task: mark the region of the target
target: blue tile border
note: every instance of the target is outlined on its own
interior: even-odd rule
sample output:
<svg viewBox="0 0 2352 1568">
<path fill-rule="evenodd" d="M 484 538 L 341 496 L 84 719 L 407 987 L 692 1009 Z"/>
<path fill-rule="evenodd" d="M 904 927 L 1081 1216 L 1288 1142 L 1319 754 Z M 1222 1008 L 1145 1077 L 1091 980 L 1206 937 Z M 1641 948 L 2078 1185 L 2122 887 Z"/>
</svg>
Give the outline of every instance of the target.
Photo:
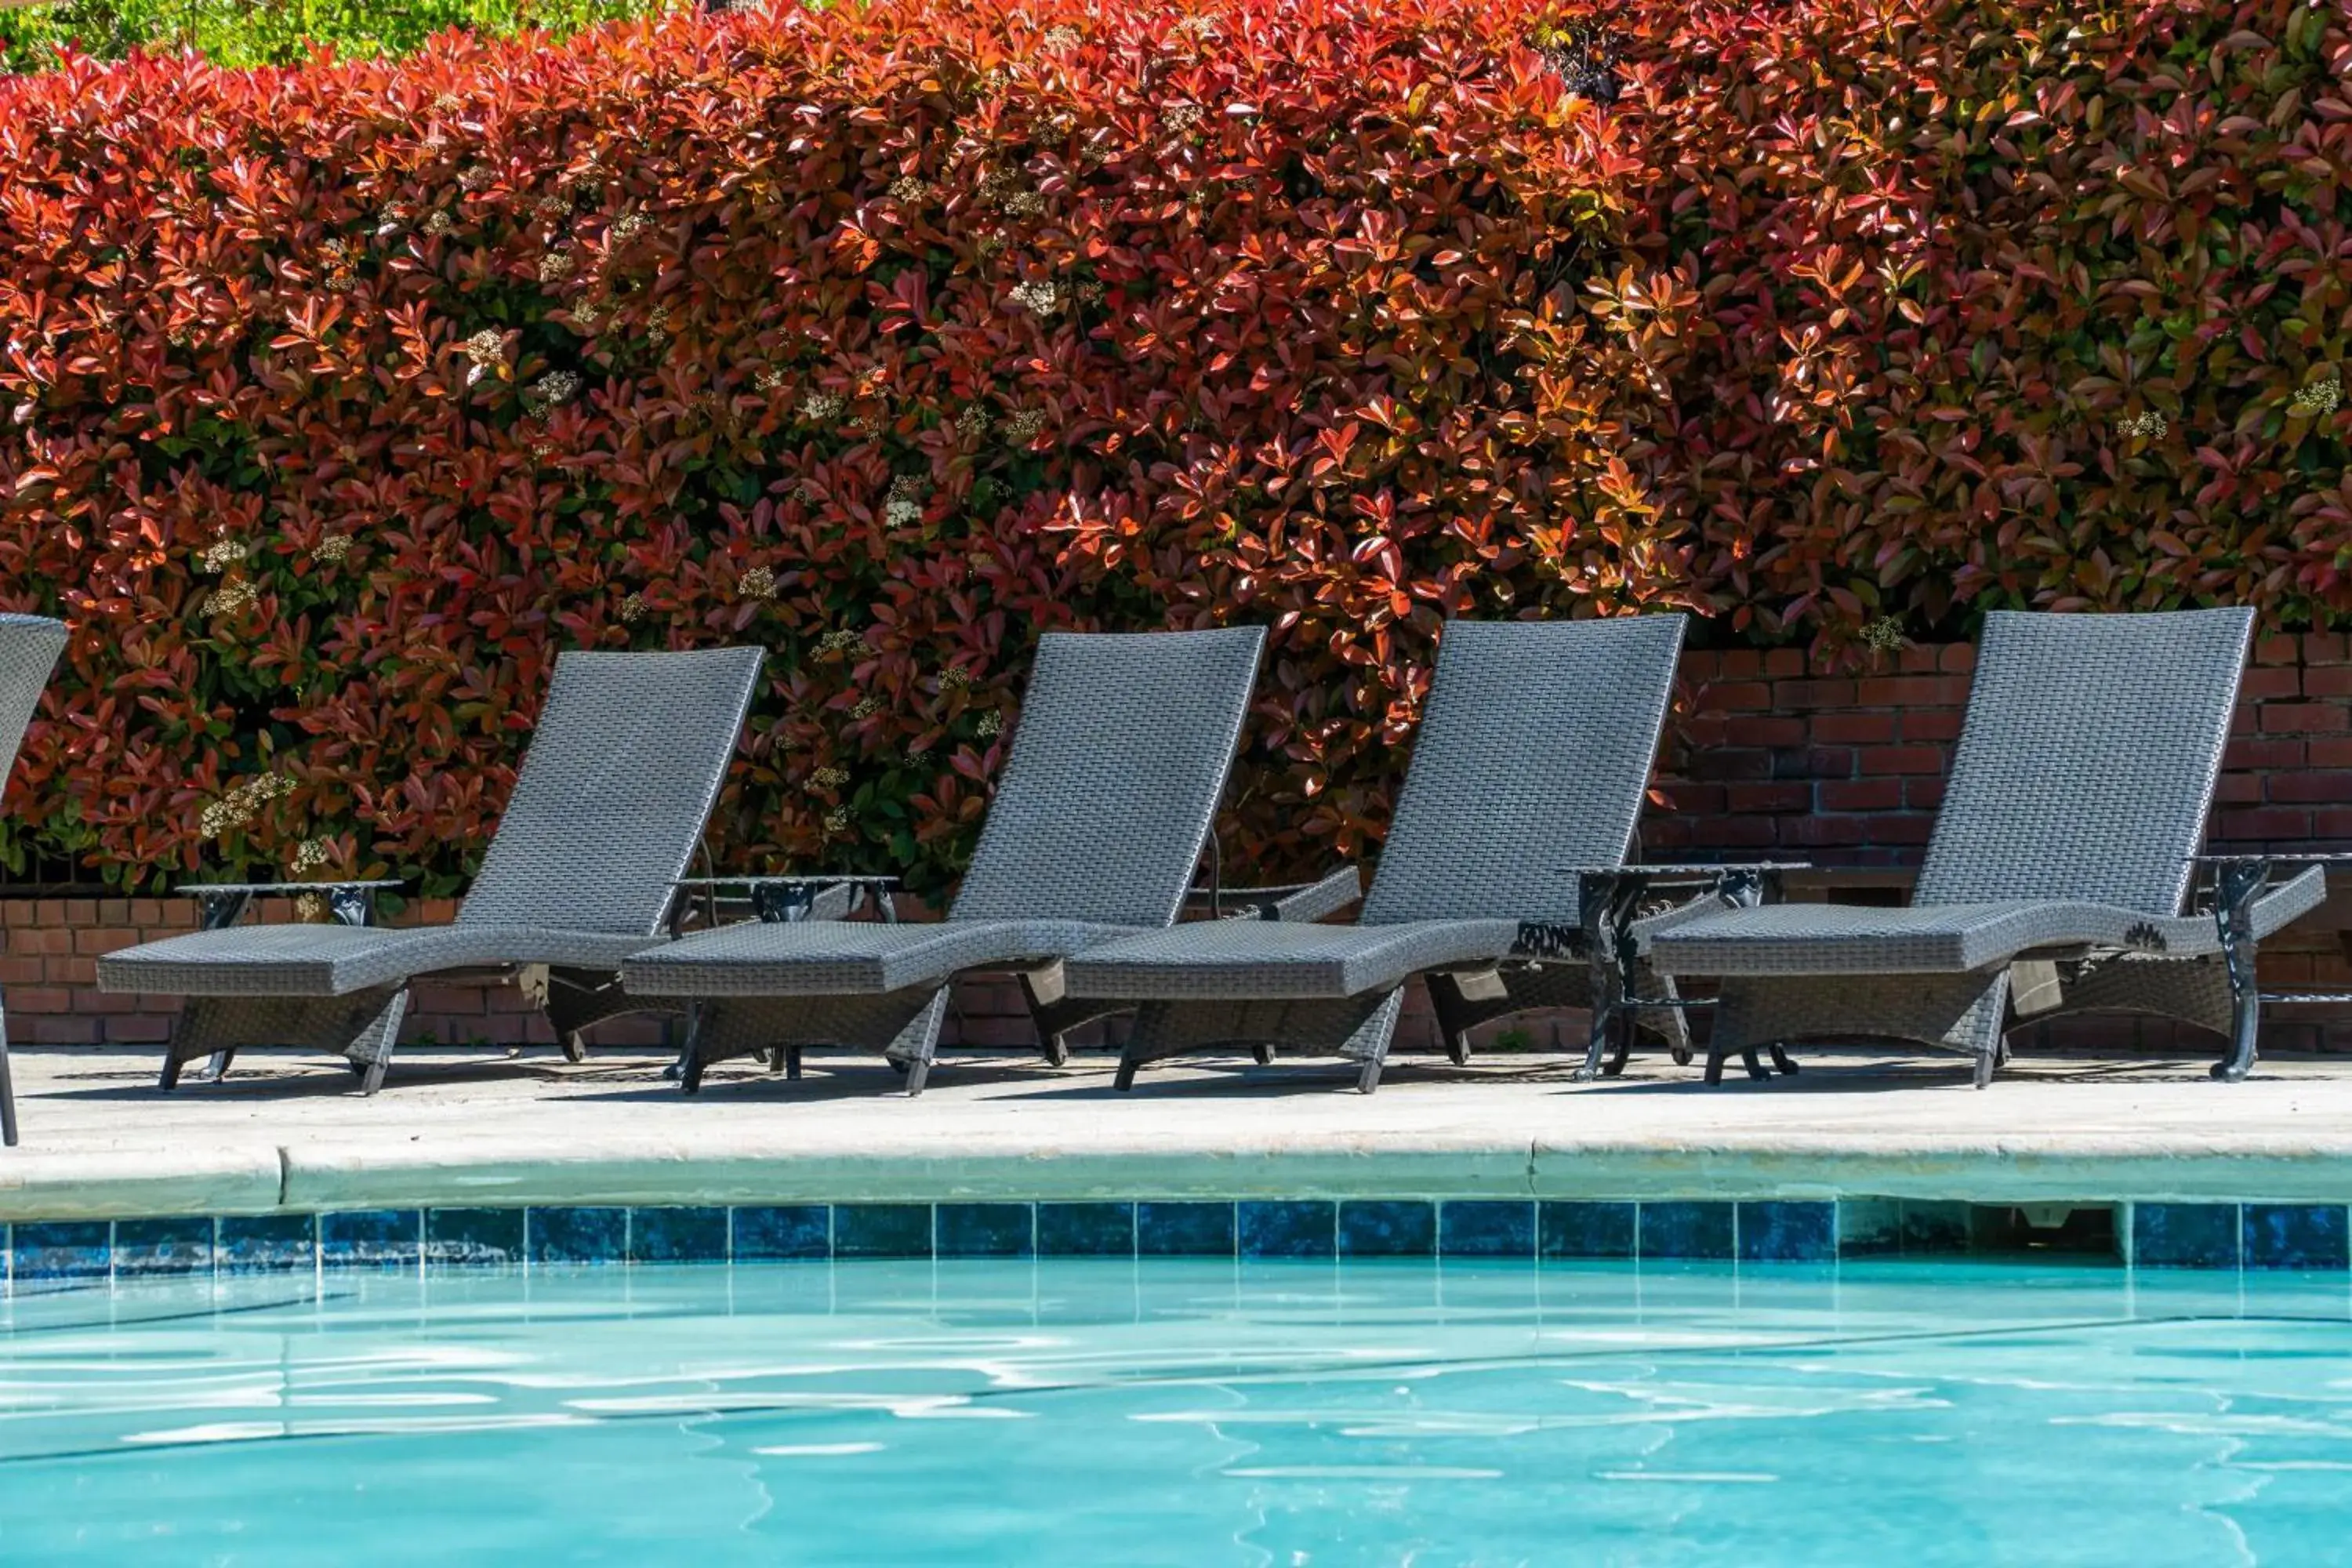
<svg viewBox="0 0 2352 1568">
<path fill-rule="evenodd" d="M 1895 1198 L 1626 1201 L 1319 1196 L 1213 1201 L 1181 1199 L 387 1209 L 299 1214 L 26 1223 L 0 1226 L 0 1260 L 10 1282 L 70 1285 L 102 1279 L 324 1268 L 760 1262 L 838 1258 L 1221 1258 L 1238 1260 L 1339 1259 L 1726 1261 L 1756 1266 L 1994 1253 L 2032 1235 L 2006 1206 Z M 2352 1267 L 2352 1211 L 2345 1205 L 2161 1202 L 2114 1206 L 2117 1260 L 2143 1268 L 2346 1271 Z"/>
</svg>

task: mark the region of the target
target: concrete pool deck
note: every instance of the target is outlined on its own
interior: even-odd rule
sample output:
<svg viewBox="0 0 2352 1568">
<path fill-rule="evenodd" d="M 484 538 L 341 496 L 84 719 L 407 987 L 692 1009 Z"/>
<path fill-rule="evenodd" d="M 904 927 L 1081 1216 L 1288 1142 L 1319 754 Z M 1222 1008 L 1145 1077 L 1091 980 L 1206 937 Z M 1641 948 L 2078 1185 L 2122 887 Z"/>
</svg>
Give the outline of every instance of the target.
<svg viewBox="0 0 2352 1568">
<path fill-rule="evenodd" d="M 1253 1068 L 1239 1060 L 1151 1072 L 1130 1096 L 1110 1089 L 1110 1058 L 1084 1057 L 1065 1070 L 1012 1056 L 943 1059 L 926 1095 L 908 1101 L 878 1058 L 812 1058 L 799 1083 L 739 1066 L 688 1100 L 640 1053 L 567 1064 L 553 1054 L 403 1053 L 383 1094 L 364 1100 L 331 1059 L 248 1052 L 227 1081 L 157 1093 L 155 1051 L 77 1048 L 16 1054 L 24 1146 L 0 1153 L 0 1220 L 31 1221 L 446 1206 L 1351 1196 L 1591 1199 L 1902 1197 L 1990 1203 L 2145 1200 L 2342 1204 L 2352 1198 L 2352 1060 L 2269 1061 L 2241 1086 L 2209 1082 L 2204 1061 L 2025 1060 L 1979 1093 L 1956 1059 L 1818 1056 L 1800 1077 L 1706 1089 L 1695 1070 L 1640 1060 L 1624 1080 L 1577 1086 L 1557 1056 L 1494 1056 L 1467 1068 L 1401 1058 L 1375 1097 L 1342 1091 L 1349 1075 L 1334 1062 Z"/>
</svg>

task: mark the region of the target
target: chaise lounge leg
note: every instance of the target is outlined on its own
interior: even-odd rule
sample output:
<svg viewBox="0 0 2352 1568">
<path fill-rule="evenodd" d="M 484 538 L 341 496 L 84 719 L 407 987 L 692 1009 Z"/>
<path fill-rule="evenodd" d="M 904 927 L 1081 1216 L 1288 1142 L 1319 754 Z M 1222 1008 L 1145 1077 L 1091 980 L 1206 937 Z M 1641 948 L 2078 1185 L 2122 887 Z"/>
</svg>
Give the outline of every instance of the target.
<svg viewBox="0 0 2352 1568">
<path fill-rule="evenodd" d="M 1799 1067 L 1787 1054 L 1781 1044 L 1774 1043 L 1768 1047 L 1769 1056 L 1776 1069 L 1785 1076 L 1796 1076 L 1799 1072 Z"/>
<path fill-rule="evenodd" d="M 1703 1076 L 1704 1083 L 1710 1087 L 1719 1087 L 1722 1081 L 1724 1069 L 1729 1053 L 1727 1048 L 1710 1048 Z"/>
<path fill-rule="evenodd" d="M 919 1058 L 908 1064 L 905 1073 L 904 1094 L 909 1099 L 919 1097 L 926 1086 L 931 1061 L 927 1058 Z"/>
<path fill-rule="evenodd" d="M 802 1079 L 803 1068 L 802 1047 L 795 1046 L 788 1046 L 779 1050 L 777 1065 L 781 1066 L 789 1081 Z"/>
<path fill-rule="evenodd" d="M 181 1078 L 182 1063 L 177 1057 L 167 1056 L 160 1072 L 157 1085 L 159 1091 L 168 1092 L 175 1089 Z"/>
<path fill-rule="evenodd" d="M 1999 1054 L 1993 1051 L 1983 1051 L 1976 1055 L 1973 1079 L 1974 1087 L 1979 1089 L 1986 1089 L 1992 1080 Z"/>
<path fill-rule="evenodd" d="M 18 1144 L 18 1128 L 10 1061 L 5 1030 L 5 1020 L 0 1020 L 0 1146 L 14 1147 Z"/>
<path fill-rule="evenodd" d="M 560 1041 L 562 1052 L 567 1061 L 575 1064 L 584 1063 L 587 1058 L 587 1050 L 583 1035 L 576 1030 L 563 1034 Z"/>
<path fill-rule="evenodd" d="M 1357 1087 L 1360 1093 L 1369 1095 L 1374 1093 L 1378 1087 L 1383 1064 L 1382 1059 L 1375 1058 L 1365 1060 L 1360 1069 Z"/>
<path fill-rule="evenodd" d="M 1769 1080 L 1772 1076 L 1771 1071 L 1763 1065 L 1756 1048 L 1751 1046 L 1743 1048 L 1741 1052 L 1745 1069 L 1751 1079 L 1759 1080 Z"/>
<path fill-rule="evenodd" d="M 1254 1061 L 1260 1066 L 1272 1066 L 1275 1058 L 1274 1048 L 1270 1045 L 1260 1043 L 1252 1047 L 1252 1055 Z"/>
<path fill-rule="evenodd" d="M 1117 1068 L 1114 1081 L 1114 1089 L 1120 1092 L 1130 1091 L 1133 1087 L 1138 1063 L 1132 1059 L 1123 1056 Z"/>
</svg>

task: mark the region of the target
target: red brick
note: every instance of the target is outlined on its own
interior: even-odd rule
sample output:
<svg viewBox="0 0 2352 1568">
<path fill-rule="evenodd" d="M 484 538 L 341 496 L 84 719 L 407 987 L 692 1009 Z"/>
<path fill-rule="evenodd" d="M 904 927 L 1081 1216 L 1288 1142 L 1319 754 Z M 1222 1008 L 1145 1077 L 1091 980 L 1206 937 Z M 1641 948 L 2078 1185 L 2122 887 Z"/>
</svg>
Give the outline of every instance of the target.
<svg viewBox="0 0 2352 1568">
<path fill-rule="evenodd" d="M 1946 674 L 1971 674 L 1975 668 L 1976 652 L 1974 644 L 1962 642 L 1945 646 L 1941 651 L 1938 661 L 1939 668 Z"/>
<path fill-rule="evenodd" d="M 1860 765 L 1864 775 L 1941 773 L 1946 764 L 1946 753 L 1941 748 L 1927 746 L 1892 746 L 1864 749 L 1860 754 Z"/>
<path fill-rule="evenodd" d="M 1856 683 L 1850 679 L 1779 679 L 1773 686 L 1774 705 L 1781 710 L 1797 710 L 1843 709 L 1854 707 Z"/>
<path fill-rule="evenodd" d="M 1904 803 L 1909 809 L 1932 812 L 1940 808 L 1947 790 L 1945 778 L 1916 775 L 1904 780 Z"/>
<path fill-rule="evenodd" d="M 2307 668 L 2302 671 L 2302 694 L 2311 698 L 2352 698 L 2352 666 L 2338 665 L 2326 667 Z"/>
<path fill-rule="evenodd" d="M 135 899 L 130 902 L 129 923 L 145 929 L 153 929 L 165 923 L 165 901 L 158 899 Z M 173 900 L 176 904 L 184 900 Z"/>
<path fill-rule="evenodd" d="M 1826 780 L 1818 784 L 1821 807 L 1825 811 L 1846 812 L 1880 811 L 1896 809 L 1902 805 L 1904 787 L 1902 781 L 1893 778 L 1867 778 L 1859 780 Z"/>
<path fill-rule="evenodd" d="M 1773 759 L 1770 752 L 1759 749 L 1738 749 L 1723 748 L 1700 752 L 1690 759 L 1689 771 L 1692 777 L 1703 780 L 1722 780 L 1768 778 L 1773 774 Z"/>
<path fill-rule="evenodd" d="M 1934 824 L 1933 816 L 1920 814 L 1879 814 L 1867 817 L 1867 841 L 1874 844 L 1913 846 L 1926 845 L 1931 836 Z"/>
<path fill-rule="evenodd" d="M 2339 704 L 2311 702 L 2291 703 L 2272 702 L 2260 705 L 2260 728 L 2266 732 L 2325 732 L 2352 730 L 2352 710 Z"/>
<path fill-rule="evenodd" d="M 2338 808 L 2321 808 L 2313 814 L 2311 834 L 2321 840 L 2338 840 L 2352 839 L 2352 810 Z"/>
<path fill-rule="evenodd" d="M 1778 679 L 1800 678 L 1805 673 L 1806 658 L 1802 650 L 1791 648 L 1777 648 L 1767 651 L 1764 656 L 1763 673 L 1768 679 Z"/>
<path fill-rule="evenodd" d="M 100 1043 L 103 1034 L 103 1022 L 97 1018 L 57 1015 L 34 1016 L 25 1020 L 20 1038 L 26 1043 L 40 1045 L 91 1045 Z M 16 1032 L 13 1021 L 11 1032 Z"/>
<path fill-rule="evenodd" d="M 1639 839 L 1645 851 L 1688 847 L 1693 842 L 1692 823 L 1686 818 L 1653 816 L 1643 818 L 1640 829 Z"/>
<path fill-rule="evenodd" d="M 1803 813 L 1812 808 L 1811 787 L 1801 781 L 1740 783 L 1728 785 L 1726 790 L 1727 809 L 1733 813 Z"/>
<path fill-rule="evenodd" d="M 1694 847 L 1727 848 L 1753 848 L 1768 847 L 1776 842 L 1773 819 L 1759 816 L 1725 816 L 1691 819 L 1691 843 Z"/>
<path fill-rule="evenodd" d="M 2225 751 L 2224 768 L 2233 770 L 2260 770 L 2302 767 L 2306 762 L 2306 742 L 2299 740 L 2264 738 L 2232 740 Z M 2318 742 L 2312 745 L 2338 745 L 2352 750 L 2352 742 Z"/>
<path fill-rule="evenodd" d="M 2224 809 L 2215 814 L 2214 837 L 2235 840 L 2300 840 L 2310 835 L 2312 817 L 2308 812 L 2280 806 L 2268 806 L 2251 809 Z"/>
<path fill-rule="evenodd" d="M 2260 805 L 2264 798 L 2264 778 L 2257 774 L 2246 773 L 2226 773 L 2218 779 L 2215 798 L 2221 804 L 2235 805 Z"/>
<path fill-rule="evenodd" d="M 0 927 L 27 927 L 37 923 L 37 910 L 33 900 L 16 899 L 0 900 Z"/>
<path fill-rule="evenodd" d="M 2300 661 L 2300 651 L 2296 638 L 2290 635 L 2270 635 L 2257 637 L 2253 658 L 2258 665 L 2294 665 Z"/>
<path fill-rule="evenodd" d="M 1763 674 L 1764 661 L 1760 651 L 1753 649 L 1726 649 L 1712 653 L 1714 673 L 1723 679 L 1749 679 L 1759 678 Z M 1693 656 L 1685 654 L 1685 663 Z"/>
<path fill-rule="evenodd" d="M 1859 683 L 1856 701 L 1864 708 L 1894 707 L 1909 709 L 1934 706 L 1959 706 L 1967 700 L 1968 681 L 1951 677 L 1929 676 L 1926 677 L 1889 677 L 1866 679 Z"/>
<path fill-rule="evenodd" d="M 1956 708 L 1923 708 L 1906 710 L 1899 716 L 1903 741 L 1913 743 L 1932 742 L 1948 745 L 1958 738 L 1963 723 L 1963 710 Z"/>
<path fill-rule="evenodd" d="M 1778 824 L 1780 844 L 1800 847 L 1830 847 L 1861 845 L 1868 840 L 1868 826 L 1874 818 L 1860 815 L 1846 816 L 1836 816 L 1782 818 Z"/>
<path fill-rule="evenodd" d="M 78 1015 L 97 1016 L 142 1014 L 152 1009 L 152 1000 L 145 995 L 105 993 L 92 986 L 75 990 L 72 994 L 72 1011 Z"/>
<path fill-rule="evenodd" d="M 2341 664 L 2352 658 L 2352 654 L 2347 654 L 2347 639 L 2344 635 L 2310 633 L 2302 637 L 2302 657 L 2305 666 Z"/>
<path fill-rule="evenodd" d="M 13 986 L 38 983 L 45 978 L 44 961 L 37 957 L 0 957 L 0 986 Z"/>
<path fill-rule="evenodd" d="M 2352 767 L 2352 739 L 2336 738 L 2317 738 L 2303 742 L 2294 742 L 2305 748 L 2309 765 L 2322 767 Z"/>
<path fill-rule="evenodd" d="M 139 932 L 132 929 L 92 926 L 75 931 L 72 934 L 75 952 L 87 956 L 98 956 L 138 944 L 141 939 Z"/>
<path fill-rule="evenodd" d="M 64 901 L 64 921 L 76 928 L 96 924 L 98 918 L 98 903 L 96 900 L 74 899 Z"/>
<path fill-rule="evenodd" d="M 1731 719 L 1727 725 L 1727 739 L 1732 745 L 1747 747 L 1796 747 L 1803 745 L 1808 738 L 1805 721 L 1793 717 L 1746 717 Z"/>
<path fill-rule="evenodd" d="M 1773 707 L 1773 687 L 1760 680 L 1749 681 L 1716 681 L 1700 688 L 1694 700 L 1695 709 L 1703 712 L 1769 711 Z"/>
<path fill-rule="evenodd" d="M 1727 792 L 1722 784 L 1694 782 L 1674 781 L 1664 785 L 1662 792 L 1666 797 L 1667 809 L 1676 814 L 1690 815 L 1719 815 L 1727 809 Z"/>
<path fill-rule="evenodd" d="M 2352 771 L 2299 770 L 2269 773 L 2263 781 L 2269 800 L 2288 804 L 2337 804 L 2352 802 Z"/>
<path fill-rule="evenodd" d="M 1937 644 L 1911 644 L 1897 651 L 1896 668 L 1903 674 L 1932 674 L 1938 671 L 1941 649 Z"/>
<path fill-rule="evenodd" d="M 2303 694 L 2301 670 L 2294 667 L 2258 667 L 2245 671 L 2242 679 L 2241 700 L 2262 701 L 2294 699 Z"/>
<path fill-rule="evenodd" d="M 36 916 L 34 923 L 44 928 L 53 929 L 69 925 L 65 901 L 61 900 L 42 899 L 35 901 Z"/>
<path fill-rule="evenodd" d="M 1816 746 L 1799 751 L 1780 751 L 1773 754 L 1773 774 L 1780 778 L 1838 779 L 1854 777 L 1858 752 L 1851 748 Z"/>
<path fill-rule="evenodd" d="M 96 984 L 96 959 L 89 957 L 53 955 L 43 961 L 44 979 L 49 985 L 87 986 Z"/>
<path fill-rule="evenodd" d="M 173 1021 L 168 1016 L 142 1014 L 131 1016 L 109 1017 L 103 1021 L 103 1034 L 106 1043 L 126 1045 L 160 1045 L 169 1039 Z"/>
<path fill-rule="evenodd" d="M 1850 745 L 1891 743 L 1896 737 L 1896 717 L 1893 712 L 1825 711 L 1813 717 L 1810 722 L 1811 739 L 1823 743 Z"/>
<path fill-rule="evenodd" d="M 20 956 L 33 954 L 69 954 L 74 947 L 73 931 L 61 926 L 47 925 L 14 931 L 10 938 L 11 952 Z"/>
<path fill-rule="evenodd" d="M 10 1014 L 66 1014 L 73 1011 L 73 990 L 61 986 L 20 986 L 10 991 L 5 999 Z"/>
<path fill-rule="evenodd" d="M 2232 736 L 2255 734 L 2261 731 L 2259 704 L 2242 702 L 2233 709 L 2231 731 Z"/>
</svg>

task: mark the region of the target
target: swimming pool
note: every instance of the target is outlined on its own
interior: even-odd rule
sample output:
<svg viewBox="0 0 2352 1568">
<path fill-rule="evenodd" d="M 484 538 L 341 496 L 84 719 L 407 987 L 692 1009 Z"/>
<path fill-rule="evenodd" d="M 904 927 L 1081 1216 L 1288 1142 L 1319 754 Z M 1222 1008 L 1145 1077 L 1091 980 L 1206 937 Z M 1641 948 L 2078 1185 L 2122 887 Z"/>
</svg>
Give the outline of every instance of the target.
<svg viewBox="0 0 2352 1568">
<path fill-rule="evenodd" d="M 0 1561 L 81 1563 L 2314 1563 L 2342 1559 L 2352 1469 L 2352 1301 L 2345 1276 L 2200 1275 L 1957 1261 L 1794 1266 L 1260 1262 L 1123 1259 L 354 1272 L 205 1278 L 21 1292 L 0 1306 Z"/>
</svg>

